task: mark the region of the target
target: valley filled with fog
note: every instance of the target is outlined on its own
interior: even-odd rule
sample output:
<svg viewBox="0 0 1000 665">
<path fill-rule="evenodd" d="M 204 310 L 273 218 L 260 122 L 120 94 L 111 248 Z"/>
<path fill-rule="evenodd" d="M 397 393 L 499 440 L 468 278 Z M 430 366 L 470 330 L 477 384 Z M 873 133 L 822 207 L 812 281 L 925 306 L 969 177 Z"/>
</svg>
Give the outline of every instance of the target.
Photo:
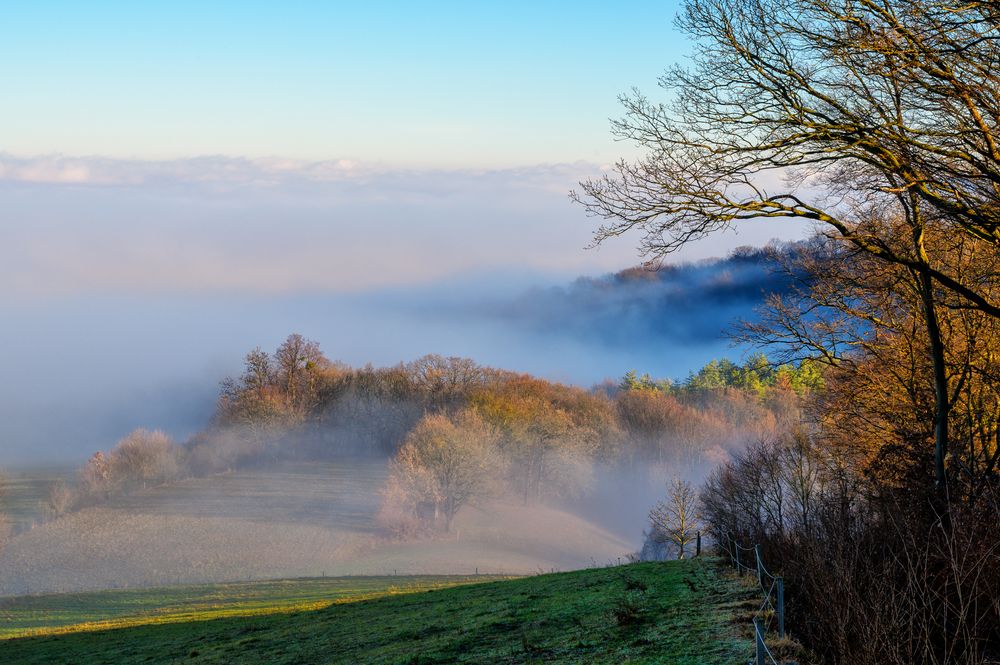
<svg viewBox="0 0 1000 665">
<path fill-rule="evenodd" d="M 355 299 L 304 300 L 285 313 L 312 312 L 306 326 L 333 330 L 334 347 L 295 333 L 267 352 L 257 343 L 228 376 L 207 377 L 190 369 L 215 347 L 256 331 L 207 328 L 197 334 L 164 327 L 150 336 L 171 336 L 161 347 L 122 353 L 82 355 L 58 390 L 78 390 L 73 374 L 91 376 L 84 400 L 28 418 L 30 411 L 11 414 L 6 427 L 30 426 L 35 434 L 7 452 L 5 546 L 0 553 L 0 596 L 290 577 L 401 574 L 525 573 L 573 569 L 629 560 L 643 548 L 650 529 L 647 514 L 672 480 L 701 481 L 713 466 L 796 418 L 798 395 L 812 380 L 806 366 L 773 366 L 754 355 L 744 365 L 707 359 L 726 350 L 722 331 L 736 317 L 751 319 L 764 296 L 789 289 L 789 277 L 774 268 L 775 255 L 796 251 L 790 246 L 767 252 L 744 249 L 727 258 L 651 271 L 639 269 L 510 293 L 481 285 L 402 291 Z M 355 366 L 328 353 L 377 357 L 386 340 L 366 328 L 393 332 L 392 348 L 447 347 L 512 365 L 491 365 L 463 356 L 423 355 L 413 361 Z M 110 385 L 123 377 L 162 376 L 169 369 L 176 376 L 188 371 L 182 387 L 150 386 L 126 396 Z M 135 338 L 149 344 L 150 319 L 136 319 Z M 661 347 L 660 363 L 624 371 Z M 447 445 L 451 461 L 443 462 L 427 451 Z M 536 367 L 539 377 L 510 367 Z M 71 423 L 73 413 L 86 411 L 91 415 Z"/>
</svg>

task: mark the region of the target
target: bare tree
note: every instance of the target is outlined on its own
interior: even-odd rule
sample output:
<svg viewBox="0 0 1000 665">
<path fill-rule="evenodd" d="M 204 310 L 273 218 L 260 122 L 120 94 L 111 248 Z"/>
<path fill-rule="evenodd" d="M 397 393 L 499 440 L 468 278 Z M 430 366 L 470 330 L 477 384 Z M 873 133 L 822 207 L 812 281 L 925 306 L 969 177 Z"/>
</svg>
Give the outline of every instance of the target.
<svg viewBox="0 0 1000 665">
<path fill-rule="evenodd" d="M 659 502 L 651 509 L 649 516 L 653 529 L 653 537 L 662 542 L 669 542 L 676 545 L 679 559 L 684 559 L 687 545 L 695 539 L 699 526 L 699 518 L 697 508 L 697 494 L 689 482 L 675 477 L 667 486 L 667 497 Z"/>
<path fill-rule="evenodd" d="M 443 357 L 439 355 L 426 355 L 402 367 L 409 377 L 413 386 L 432 407 L 440 407 L 452 404 L 466 397 L 475 389 L 483 387 L 487 378 L 485 370 L 472 360 L 458 357 Z"/>
<path fill-rule="evenodd" d="M 112 468 L 110 459 L 102 451 L 96 451 L 88 460 L 80 472 L 80 489 L 87 496 L 93 498 L 107 498 L 111 489 Z"/>
<path fill-rule="evenodd" d="M 277 384 L 274 363 L 269 354 L 258 347 L 246 354 L 243 373 L 238 378 L 227 378 L 222 382 L 217 417 L 219 423 L 223 425 L 236 425 L 242 428 L 257 442 L 261 442 L 275 425 L 285 424 L 289 411 L 281 393 L 281 389 Z"/>
<path fill-rule="evenodd" d="M 622 98 L 627 116 L 614 124 L 615 135 L 645 148 L 647 156 L 635 163 L 620 161 L 614 174 L 582 183 L 582 194 L 572 193 L 592 213 L 610 221 L 596 232 L 595 244 L 637 229 L 643 236 L 641 250 L 652 263 L 689 242 L 727 228 L 737 220 L 795 219 L 816 223 L 829 234 L 876 258 L 909 269 L 916 276 L 933 368 L 935 392 L 935 480 L 943 492 L 948 445 L 949 389 L 945 373 L 938 293 L 943 290 L 959 297 L 954 306 L 978 309 L 1000 317 L 1000 305 L 981 284 L 952 274 L 924 242 L 929 229 L 939 228 L 996 246 L 1000 245 L 1000 55 L 999 16 L 994 2 L 916 0 L 687 0 L 678 23 L 697 43 L 691 68 L 672 67 L 660 82 L 674 96 L 670 104 L 655 104 L 638 92 Z M 906 227 L 906 234 L 883 233 L 885 220 Z"/>
<path fill-rule="evenodd" d="M 449 531 L 453 520 L 458 511 L 471 500 L 488 494 L 502 468 L 497 448 L 497 437 L 494 431 L 472 412 L 458 414 L 454 421 L 441 414 L 428 415 L 421 420 L 409 435 L 393 462 L 390 483 L 393 495 L 405 497 L 414 511 L 421 512 L 425 506 L 432 506 L 432 516 L 443 514 L 445 531 Z"/>
<path fill-rule="evenodd" d="M 671 104 L 654 104 L 637 92 L 622 99 L 628 115 L 614 125 L 615 134 L 648 150 L 648 156 L 637 163 L 619 163 L 616 175 L 582 184 L 588 209 L 614 221 L 598 231 L 598 241 L 638 227 L 647 232 L 642 248 L 654 258 L 740 219 L 795 218 L 820 222 L 850 242 L 884 259 L 927 270 L 941 286 L 958 291 L 974 305 L 998 315 L 1000 308 L 972 286 L 959 284 L 919 254 L 919 247 L 897 248 L 865 229 L 859 214 L 875 202 L 906 205 L 899 195 L 911 193 L 942 214 L 943 224 L 993 244 L 1000 244 L 1000 156 L 997 121 L 1000 116 L 1000 76 L 996 68 L 1000 38 L 995 3 L 927 0 L 687 0 L 678 25 L 698 42 L 691 68 L 672 67 L 661 79 L 661 86 L 674 94 Z M 801 177 L 776 184 L 791 169 Z M 823 196 L 834 192 L 852 195 L 848 200 Z"/>
<path fill-rule="evenodd" d="M 58 518 L 67 512 L 71 507 L 74 500 L 74 496 L 73 492 L 61 478 L 51 483 L 45 504 L 45 512 L 52 518 Z"/>
<path fill-rule="evenodd" d="M 301 408 L 315 390 L 315 371 L 324 360 L 318 343 L 307 339 L 297 333 L 291 335 L 279 346 L 274 355 L 275 372 L 279 383 L 290 405 L 294 408 Z"/>
</svg>

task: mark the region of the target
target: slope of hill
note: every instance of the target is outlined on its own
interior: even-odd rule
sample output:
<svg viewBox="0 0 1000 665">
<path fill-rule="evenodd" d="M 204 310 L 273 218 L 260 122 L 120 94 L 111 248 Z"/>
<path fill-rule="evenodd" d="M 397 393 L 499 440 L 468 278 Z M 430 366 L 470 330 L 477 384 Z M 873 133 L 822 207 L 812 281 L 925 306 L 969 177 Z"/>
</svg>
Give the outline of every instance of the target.
<svg viewBox="0 0 1000 665">
<path fill-rule="evenodd" d="M 138 589 L 6 597 L 0 600 L 0 640 L 17 637 L 73 633 L 151 624 L 201 621 L 225 617 L 241 617 L 320 609 L 336 603 L 349 602 L 508 578 L 485 575 L 453 576 L 369 576 L 306 578 L 197 585 L 184 585 Z"/>
<path fill-rule="evenodd" d="M 755 606 L 746 587 L 720 573 L 711 560 L 696 560 L 593 569 L 399 595 L 309 609 L 230 617 L 170 623 L 154 616 L 147 625 L 0 641 L 4 662 L 31 663 L 75 662 L 98 663 L 269 663 L 273 664 L 350 663 L 616 663 L 733 664 L 746 662 L 751 647 L 748 637 L 739 633 L 743 614 L 752 613 Z M 58 614 L 59 596 L 49 599 L 48 614 Z"/>
<path fill-rule="evenodd" d="M 372 462 L 296 464 L 269 470 L 243 471 L 187 480 L 118 499 L 106 505 L 84 509 L 15 536 L 0 556 L 0 596 L 117 588 L 128 588 L 272 578 L 348 575 L 411 574 L 535 573 L 541 570 L 564 570 L 612 561 L 637 547 L 575 514 L 543 506 L 524 507 L 515 502 L 469 506 L 460 513 L 452 533 L 431 539 L 399 541 L 386 537 L 375 521 L 386 463 Z"/>
</svg>

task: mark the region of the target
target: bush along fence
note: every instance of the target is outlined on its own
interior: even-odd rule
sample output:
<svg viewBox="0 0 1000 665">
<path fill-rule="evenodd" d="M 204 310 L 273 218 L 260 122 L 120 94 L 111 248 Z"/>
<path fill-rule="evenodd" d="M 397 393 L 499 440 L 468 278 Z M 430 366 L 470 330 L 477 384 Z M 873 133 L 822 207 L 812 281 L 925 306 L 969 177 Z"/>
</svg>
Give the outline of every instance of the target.
<svg viewBox="0 0 1000 665">
<path fill-rule="evenodd" d="M 761 591 L 764 597 L 762 603 L 753 616 L 753 625 L 755 653 L 754 665 L 783 665 L 773 656 L 766 643 L 766 638 L 769 632 L 776 633 L 779 639 L 785 639 L 785 620 L 784 581 L 782 577 L 771 574 L 766 568 L 760 553 L 760 544 L 750 547 L 742 546 L 730 533 L 725 533 L 721 539 L 722 549 L 728 554 L 730 561 L 739 574 L 756 576 Z M 795 665 L 787 662 L 784 665 Z"/>
</svg>

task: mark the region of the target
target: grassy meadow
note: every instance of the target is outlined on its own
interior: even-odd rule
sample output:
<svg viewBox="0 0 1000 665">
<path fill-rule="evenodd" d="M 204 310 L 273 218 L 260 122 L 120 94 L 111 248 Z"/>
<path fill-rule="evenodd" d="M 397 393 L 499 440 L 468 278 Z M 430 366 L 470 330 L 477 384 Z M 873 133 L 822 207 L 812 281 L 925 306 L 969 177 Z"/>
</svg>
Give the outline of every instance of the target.
<svg viewBox="0 0 1000 665">
<path fill-rule="evenodd" d="M 5 621 L 36 636 L 0 640 L 0 661 L 22 663 L 114 663 L 268 663 L 273 665 L 312 663 L 428 664 L 433 663 L 670 663 L 678 665 L 746 663 L 750 650 L 746 619 L 755 607 L 749 589 L 722 573 L 715 562 L 704 559 L 592 569 L 499 581 L 464 578 L 370 578 L 299 580 L 141 592 L 114 591 L 18 599 L 3 606 Z M 75 619 L 87 620 L 98 610 L 118 613 L 116 628 L 101 624 L 73 625 Z"/>
<path fill-rule="evenodd" d="M 349 463 L 287 464 L 267 469 L 246 469 L 200 478 L 191 478 L 113 499 L 106 504 L 86 508 L 15 534 L 0 554 L 0 597 L 110 589 L 127 589 L 285 578 L 407 574 L 434 575 L 488 573 L 524 574 L 577 568 L 614 561 L 637 546 L 578 515 L 542 505 L 524 506 L 517 502 L 491 502 L 463 508 L 451 533 L 405 541 L 392 538 L 377 523 L 381 487 L 386 474 L 386 463 L 360 460 Z M 19 501 L 27 511 L 33 500 L 22 492 Z"/>
<path fill-rule="evenodd" d="M 0 469 L 4 482 L 4 492 L 0 500 L 0 506 L 16 532 L 23 531 L 44 521 L 46 517 L 46 503 L 52 485 L 60 481 L 72 483 L 77 472 L 77 468 L 73 466 L 53 466 L 48 466 L 11 469 Z"/>
<path fill-rule="evenodd" d="M 335 603 L 355 601 L 499 579 L 495 576 L 368 576 L 282 580 L 182 586 L 142 589 L 10 597 L 0 599 L 0 639 L 33 635 L 47 635 L 150 624 L 201 621 L 224 617 L 249 616 L 320 609 Z"/>
</svg>

